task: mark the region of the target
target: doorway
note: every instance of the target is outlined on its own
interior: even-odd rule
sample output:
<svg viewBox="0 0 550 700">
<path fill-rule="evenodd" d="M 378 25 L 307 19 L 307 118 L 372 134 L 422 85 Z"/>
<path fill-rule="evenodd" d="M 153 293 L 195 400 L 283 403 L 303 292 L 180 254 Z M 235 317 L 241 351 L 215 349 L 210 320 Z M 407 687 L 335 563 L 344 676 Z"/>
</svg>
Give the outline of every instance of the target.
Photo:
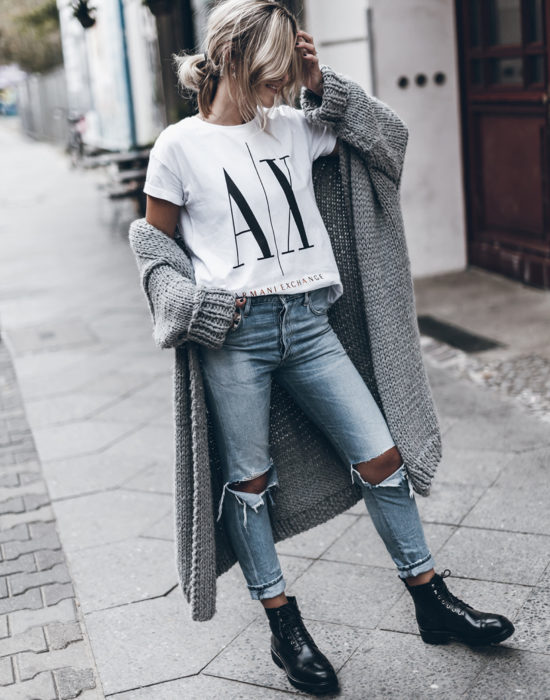
<svg viewBox="0 0 550 700">
<path fill-rule="evenodd" d="M 550 0 L 456 0 L 457 22 L 461 85 L 465 185 L 467 216 L 468 262 L 543 289 L 550 289 L 550 135 L 549 74 Z"/>
</svg>

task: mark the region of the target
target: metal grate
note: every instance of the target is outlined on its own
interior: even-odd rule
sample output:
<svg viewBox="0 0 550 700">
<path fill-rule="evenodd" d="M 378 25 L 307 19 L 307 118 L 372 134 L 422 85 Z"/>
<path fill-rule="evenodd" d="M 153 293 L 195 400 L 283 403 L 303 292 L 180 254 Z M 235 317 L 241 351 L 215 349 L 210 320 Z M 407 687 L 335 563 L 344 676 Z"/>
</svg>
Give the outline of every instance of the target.
<svg viewBox="0 0 550 700">
<path fill-rule="evenodd" d="M 436 339 L 462 350 L 467 353 L 481 352 L 482 351 L 499 347 L 505 347 L 505 345 L 492 339 L 476 334 L 470 332 L 460 327 L 438 319 L 428 315 L 421 315 L 417 317 L 420 333 Z"/>
</svg>

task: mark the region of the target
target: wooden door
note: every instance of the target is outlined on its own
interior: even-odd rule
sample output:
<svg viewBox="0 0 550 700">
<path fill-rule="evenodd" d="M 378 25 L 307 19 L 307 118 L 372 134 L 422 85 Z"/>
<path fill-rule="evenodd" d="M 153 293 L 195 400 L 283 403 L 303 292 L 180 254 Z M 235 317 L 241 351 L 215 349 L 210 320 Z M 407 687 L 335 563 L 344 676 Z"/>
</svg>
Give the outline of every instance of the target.
<svg viewBox="0 0 550 700">
<path fill-rule="evenodd" d="M 464 168 L 468 228 L 468 260 L 472 264 L 498 272 L 537 287 L 550 288 L 550 196 L 549 77 L 550 0 L 457 0 L 457 22 L 460 56 L 463 126 Z"/>
</svg>

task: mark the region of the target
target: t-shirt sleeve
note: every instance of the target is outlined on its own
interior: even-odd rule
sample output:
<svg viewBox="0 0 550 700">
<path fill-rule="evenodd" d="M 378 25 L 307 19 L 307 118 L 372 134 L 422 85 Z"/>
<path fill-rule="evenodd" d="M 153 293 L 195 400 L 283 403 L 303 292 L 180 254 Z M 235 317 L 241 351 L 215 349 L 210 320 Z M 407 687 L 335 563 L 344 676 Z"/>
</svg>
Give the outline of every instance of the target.
<svg viewBox="0 0 550 700">
<path fill-rule="evenodd" d="M 302 122 L 309 140 L 310 152 L 312 156 L 312 161 L 320 157 L 329 155 L 334 149 L 336 145 L 337 137 L 333 129 L 329 126 L 323 126 L 312 123 L 306 119 L 302 110 L 296 110 Z"/>
<path fill-rule="evenodd" d="M 178 174 L 178 166 L 175 161 L 174 150 L 163 132 L 158 138 L 150 154 L 145 183 L 143 191 L 151 196 L 166 200 L 180 207 L 186 203 L 187 198 L 181 178 Z"/>
</svg>

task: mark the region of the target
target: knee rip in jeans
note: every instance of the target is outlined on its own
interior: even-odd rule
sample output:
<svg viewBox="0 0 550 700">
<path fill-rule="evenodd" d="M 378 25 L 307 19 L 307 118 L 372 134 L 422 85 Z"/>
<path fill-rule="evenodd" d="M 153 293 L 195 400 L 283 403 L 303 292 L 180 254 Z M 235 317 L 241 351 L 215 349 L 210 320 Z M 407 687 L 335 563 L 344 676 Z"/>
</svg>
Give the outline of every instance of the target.
<svg viewBox="0 0 550 700">
<path fill-rule="evenodd" d="M 247 506 L 251 508 L 257 513 L 259 508 L 265 504 L 263 497 L 266 492 L 272 504 L 275 504 L 270 490 L 275 486 L 278 486 L 278 481 L 276 471 L 271 459 L 269 466 L 261 472 L 252 475 L 241 481 L 225 482 L 219 504 L 217 520 L 221 518 L 223 507 L 223 503 L 226 490 L 243 506 L 243 524 L 246 530 L 247 524 Z M 259 493 L 252 491 L 242 490 L 230 487 L 244 482 L 253 480 L 268 473 L 265 486 Z"/>
<path fill-rule="evenodd" d="M 409 490 L 409 497 L 412 498 L 414 496 L 412 483 L 405 468 L 405 464 L 403 462 L 400 467 L 383 480 L 377 484 L 372 484 L 364 479 L 360 473 L 352 463 L 350 466 L 350 470 L 352 483 L 356 483 L 359 479 L 359 484 L 362 488 L 373 489 L 385 487 L 399 487 L 405 480 L 408 482 Z"/>
</svg>

